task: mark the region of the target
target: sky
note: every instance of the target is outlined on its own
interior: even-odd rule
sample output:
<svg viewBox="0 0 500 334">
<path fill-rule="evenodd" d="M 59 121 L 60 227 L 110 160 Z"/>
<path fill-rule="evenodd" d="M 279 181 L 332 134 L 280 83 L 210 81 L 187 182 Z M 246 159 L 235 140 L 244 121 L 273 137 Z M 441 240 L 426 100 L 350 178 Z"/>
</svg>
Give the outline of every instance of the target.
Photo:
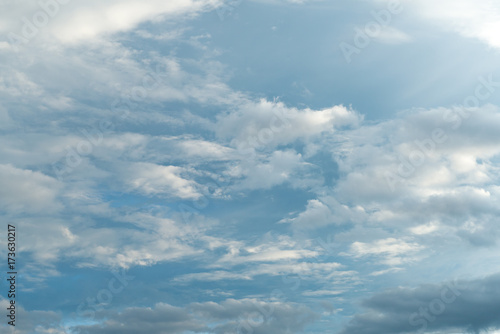
<svg viewBox="0 0 500 334">
<path fill-rule="evenodd" d="M 500 231 L 498 227 L 500 204 L 500 4 L 493 0 L 174 0 L 86 0 L 4 0 L 0 2 L 0 208 L 2 228 L 0 235 L 0 304 L 1 332 L 15 334 L 307 334 L 500 333 Z M 8 325 L 8 224 L 16 227 L 16 327 Z"/>
</svg>

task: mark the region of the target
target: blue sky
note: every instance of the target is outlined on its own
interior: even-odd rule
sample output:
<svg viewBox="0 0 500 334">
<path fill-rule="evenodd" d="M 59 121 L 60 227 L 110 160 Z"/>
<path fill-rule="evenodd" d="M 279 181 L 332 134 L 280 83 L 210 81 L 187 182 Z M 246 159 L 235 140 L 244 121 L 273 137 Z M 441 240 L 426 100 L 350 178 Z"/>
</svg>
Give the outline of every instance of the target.
<svg viewBox="0 0 500 334">
<path fill-rule="evenodd" d="M 128 334 L 247 333 L 261 334 L 320 333 L 350 334 L 401 333 L 500 333 L 500 322 L 495 312 L 500 305 L 500 247 L 498 243 L 500 130 L 499 4 L 491 0 L 395 1 L 248 0 L 96 1 L 11 1 L 1 1 L 0 48 L 0 210 L 3 222 L 16 225 L 18 248 L 18 324 L 15 331 L 3 321 L 0 326 L 6 333 Z M 6 270 L 2 272 L 0 305 L 3 310 L 8 304 Z M 7 258 L 5 237 L 0 239 L 0 256 Z"/>
</svg>

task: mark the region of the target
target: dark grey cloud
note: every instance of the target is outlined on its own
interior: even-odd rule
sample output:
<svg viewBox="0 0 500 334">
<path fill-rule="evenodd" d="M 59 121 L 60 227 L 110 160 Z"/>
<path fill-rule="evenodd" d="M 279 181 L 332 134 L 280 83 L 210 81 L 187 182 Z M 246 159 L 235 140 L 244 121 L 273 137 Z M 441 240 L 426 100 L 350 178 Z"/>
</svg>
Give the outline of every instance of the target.
<svg viewBox="0 0 500 334">
<path fill-rule="evenodd" d="M 16 308 L 15 328 L 6 323 L 13 320 L 9 318 L 5 318 L 8 320 L 0 322 L 0 333 L 9 333 L 24 334 L 41 333 L 64 334 L 66 333 L 62 324 L 62 314 L 53 311 L 31 310 L 27 310 L 18 303 L 15 304 Z M 0 296 L 0 309 L 5 310 L 9 307 L 11 307 L 10 300 L 4 299 Z M 3 281 L 4 277 L 0 277 Z"/>
<path fill-rule="evenodd" d="M 181 333 L 188 330 L 197 332 L 203 330 L 204 326 L 184 309 L 161 303 L 152 308 L 140 307 L 127 308 L 123 312 L 115 313 L 111 311 L 105 311 L 99 315 L 107 319 L 102 323 L 97 325 L 87 326 L 79 326 L 73 329 L 80 334 L 108 334 L 117 333 L 130 334 L 147 332 L 152 334 L 169 333 Z"/>
<path fill-rule="evenodd" d="M 217 321 L 226 320 L 226 323 L 213 329 L 214 333 L 222 334 L 227 333 L 250 334 L 274 334 L 297 333 L 302 331 L 307 324 L 313 322 L 318 316 L 311 310 L 305 306 L 292 303 L 280 302 L 265 302 L 252 299 L 234 300 L 236 299 L 229 299 L 219 304 L 213 303 L 193 303 L 190 308 L 208 319 L 212 319 Z"/>
<path fill-rule="evenodd" d="M 194 303 L 185 308 L 181 308 L 162 303 L 156 304 L 154 308 L 144 307 L 138 307 L 128 308 L 121 312 L 106 311 L 99 314 L 97 318 L 103 320 L 100 324 L 85 326 L 78 326 L 73 328 L 74 332 L 80 334 L 137 334 L 141 333 L 156 334 L 194 332 L 207 332 L 220 334 L 229 333 L 245 334 L 249 333 L 258 334 L 284 334 L 297 333 L 303 330 L 305 326 L 317 319 L 317 315 L 306 306 L 285 302 L 266 302 L 253 299 L 245 299 L 239 300 L 229 299 L 219 303 L 212 302 Z"/>
<path fill-rule="evenodd" d="M 419 333 L 432 332 L 446 333 L 450 331 L 462 332 L 479 333 L 496 328 L 500 328 L 500 319 L 499 315 L 500 303 L 500 273 L 488 277 L 474 280 L 422 285 L 416 288 L 400 288 L 389 290 L 373 296 L 363 302 L 363 306 L 368 310 L 364 313 L 356 315 L 339 334 Z"/>
</svg>

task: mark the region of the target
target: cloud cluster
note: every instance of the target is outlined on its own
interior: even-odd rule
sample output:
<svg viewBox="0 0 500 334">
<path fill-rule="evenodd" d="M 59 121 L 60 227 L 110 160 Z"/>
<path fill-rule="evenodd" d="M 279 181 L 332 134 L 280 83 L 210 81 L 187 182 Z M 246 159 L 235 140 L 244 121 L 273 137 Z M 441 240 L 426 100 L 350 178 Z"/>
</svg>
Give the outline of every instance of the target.
<svg viewBox="0 0 500 334">
<path fill-rule="evenodd" d="M 73 330 L 80 334 L 140 333 L 226 333 L 250 326 L 255 334 L 299 333 L 319 318 L 313 308 L 298 303 L 250 298 L 238 284 L 253 284 L 283 275 L 297 275 L 307 286 L 299 295 L 306 302 L 366 291 L 356 285 L 383 277 L 391 285 L 389 274 L 411 275 L 420 281 L 427 271 L 437 277 L 451 274 L 429 271 L 429 257 L 436 267 L 445 261 L 453 274 L 490 261 L 498 244 L 497 220 L 500 204 L 498 130 L 500 126 L 500 110 L 495 105 L 459 106 L 408 110 L 382 121 L 365 121 L 363 115 L 372 111 L 346 107 L 352 101 L 318 102 L 321 107 L 294 105 L 234 89 L 229 85 L 231 68 L 217 60 L 227 50 L 219 50 L 211 35 L 189 26 L 189 19 L 224 4 L 217 0 L 135 1 L 85 1 L 44 0 L 2 3 L 0 30 L 4 36 L 0 43 L 0 140 L 0 210 L 23 231 L 19 252 L 23 257 L 25 280 L 36 283 L 60 274 L 66 264 L 82 269 L 147 267 L 164 262 L 187 261 L 168 283 L 179 289 L 230 283 L 235 290 L 219 295 L 238 295 L 233 299 L 184 304 L 159 303 L 151 307 L 135 306 L 97 313 L 97 323 L 76 325 Z M 424 325 L 429 332 L 480 331 L 500 326 L 492 310 L 498 309 L 498 275 L 460 283 L 457 299 L 450 303 L 443 284 L 394 289 L 374 296 L 363 303 L 368 312 L 354 315 L 342 334 L 412 332 Z M 498 49 L 498 6 L 492 1 L 421 1 L 404 2 L 405 10 L 465 36 L 475 38 Z M 20 333 L 65 333 L 60 314 L 48 311 L 27 311 Z M 262 202 L 279 197 L 286 204 L 254 216 L 255 222 L 226 210 L 231 204 L 248 199 Z M 413 37 L 393 27 L 385 27 L 376 38 L 385 44 L 414 41 Z M 490 76 L 478 91 L 482 94 L 493 93 L 500 84 Z M 240 230 L 242 222 L 258 227 L 261 238 Z M 450 266 L 470 250 L 468 261 Z M 291 0 L 278 2 L 308 5 L 309 1 Z M 329 305 L 330 314 L 343 312 L 340 307 Z M 5 256 L 4 240 L 0 240 L 0 255 Z M 109 124 L 108 131 L 101 131 L 101 124 Z"/>
<path fill-rule="evenodd" d="M 97 1 L 89 1 L 82 3 L 66 0 L 48 0 L 44 1 L 28 1 L 22 6 L 18 6 L 14 2 L 5 4 L 0 28 L 7 36 L 10 42 L 26 44 L 41 37 L 48 38 L 55 38 L 66 45 L 83 41 L 88 42 L 110 34 L 126 31 L 136 27 L 141 23 L 149 21 L 158 21 L 168 18 L 172 19 L 182 15 L 192 14 L 215 7 L 221 2 L 213 0 L 196 1 L 192 0 L 177 0 L 168 2 L 156 1 L 145 3 L 138 1 L 109 1 L 105 3 Z"/>
<path fill-rule="evenodd" d="M 477 39 L 492 48 L 500 49 L 500 40 L 496 32 L 499 28 L 500 9 L 494 0 L 483 0 L 472 2 L 465 0 L 447 0 L 437 3 L 431 0 L 419 0 L 415 1 L 407 0 L 373 0 L 374 2 L 383 3 L 398 3 L 403 7 L 404 14 L 415 16 L 428 24 L 431 23 L 446 31 L 457 33 L 464 37 Z M 401 36 L 401 38 L 408 40 L 408 36 L 405 37 Z M 399 38 L 394 35 L 397 40 Z"/>
<path fill-rule="evenodd" d="M 454 333 L 459 332 L 482 333 L 494 328 L 499 328 L 500 324 L 496 311 L 499 307 L 500 297 L 498 287 L 500 277 L 499 274 L 474 280 L 463 280 L 442 284 L 429 284 L 420 286 L 416 288 L 399 288 L 380 293 L 364 301 L 363 305 L 367 311 L 356 315 L 340 333 L 345 334 L 357 333 L 362 334 L 389 333 L 411 333 L 418 332 L 441 333 Z"/>
<path fill-rule="evenodd" d="M 478 39 L 493 48 L 500 49 L 500 39 L 496 33 L 500 28 L 499 20 L 500 16 L 500 9 L 497 2 L 490 0 L 483 0 L 472 3 L 466 0 L 454 1 L 449 0 L 441 1 L 437 5 L 435 2 L 427 0 L 421 0 L 417 1 L 407 1 L 409 7 L 410 6 L 425 18 L 432 20 L 446 29 L 457 32 L 465 37 Z"/>
<path fill-rule="evenodd" d="M 249 331 L 260 334 L 268 334 L 273 333 L 280 334 L 301 332 L 305 326 L 315 320 L 316 316 L 309 308 L 289 302 L 273 301 L 266 302 L 253 299 L 228 299 L 219 303 L 212 302 L 200 303 L 193 303 L 184 308 L 178 307 L 163 303 L 157 304 L 153 307 L 149 308 L 131 307 L 118 313 L 109 311 L 102 312 L 97 315 L 102 321 L 95 325 L 84 325 L 71 328 L 78 334 L 95 334 L 128 333 L 133 334 L 145 331 L 152 334 L 171 333 L 185 333 L 186 331 L 212 333 L 225 333 L 229 332 L 244 333 Z"/>
</svg>

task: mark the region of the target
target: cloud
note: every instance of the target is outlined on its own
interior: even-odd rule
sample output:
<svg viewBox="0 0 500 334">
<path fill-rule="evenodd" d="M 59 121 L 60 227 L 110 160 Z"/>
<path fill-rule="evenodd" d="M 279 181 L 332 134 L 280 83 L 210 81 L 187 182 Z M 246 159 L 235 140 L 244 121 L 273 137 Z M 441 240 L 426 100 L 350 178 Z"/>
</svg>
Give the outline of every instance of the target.
<svg viewBox="0 0 500 334">
<path fill-rule="evenodd" d="M 228 299 L 219 303 L 213 302 L 193 303 L 184 308 L 172 306 L 164 303 L 159 303 L 152 307 L 134 307 L 128 308 L 118 313 L 107 311 L 98 313 L 98 317 L 104 319 L 101 323 L 94 325 L 86 325 L 76 326 L 72 328 L 77 334 L 95 334 L 128 333 L 133 334 L 145 331 L 152 334 L 171 333 L 183 333 L 187 331 L 200 332 L 221 333 L 244 331 L 249 329 L 258 334 L 280 334 L 300 332 L 308 324 L 317 318 L 316 314 L 307 307 L 288 302 L 274 301 L 267 302 L 254 299 Z"/>
<path fill-rule="evenodd" d="M 487 105 L 466 111 L 471 116 L 462 118 L 463 108 L 414 109 L 383 121 L 363 121 L 363 116 L 348 107 L 314 99 L 314 108 L 255 98 L 259 92 L 242 93 L 228 86 L 236 83 L 230 73 L 243 74 L 236 62 L 227 67 L 216 60 L 221 54 L 231 55 L 237 48 L 226 49 L 225 33 L 214 25 L 213 38 L 200 27 L 217 17 L 204 16 L 201 23 L 185 20 L 222 4 L 218 1 L 152 1 L 146 4 L 135 1 L 90 1 L 59 6 L 59 13 L 23 48 L 16 50 L 7 42 L 0 42 L 1 65 L 0 94 L 5 104 L 0 108 L 1 145 L 0 149 L 1 209 L 19 221 L 20 232 L 24 230 L 22 250 L 26 280 L 31 282 L 62 274 L 67 264 L 90 275 L 93 269 L 141 266 L 147 287 L 144 298 L 157 301 L 155 282 L 146 267 L 170 261 L 180 262 L 170 283 L 195 294 L 206 287 L 227 286 L 236 299 L 249 294 L 244 288 L 278 280 L 280 275 L 295 274 L 307 284 L 296 300 L 307 301 L 366 292 L 355 285 L 366 279 L 394 285 L 393 277 L 440 275 L 417 261 L 433 252 L 452 256 L 435 257 L 432 264 L 455 260 L 471 248 L 470 260 L 489 253 L 500 235 L 496 228 L 499 211 L 498 146 L 499 108 Z M 97 323 L 76 326 L 80 333 L 135 333 L 232 332 L 243 323 L 260 323 L 254 309 L 276 310 L 254 329 L 255 334 L 304 332 L 316 316 L 307 306 L 273 300 L 234 299 L 192 304 L 183 307 L 160 303 L 150 307 L 119 304 L 116 309 L 102 313 Z M 66 149 L 89 139 L 80 131 L 109 120 L 114 126 L 63 180 L 56 180 L 51 163 L 65 160 Z M 21 32 L 23 15 L 30 19 L 41 7 L 34 1 L 3 8 L 0 32 Z M 452 15 L 460 21 L 436 18 L 448 28 L 495 45 L 496 38 L 470 28 L 474 23 L 452 9 L 431 15 Z M 262 193 L 282 202 L 272 210 L 252 215 L 256 222 L 240 216 L 236 202 L 259 201 Z M 333 257 L 308 238 L 322 233 L 331 228 L 338 250 Z M 48 323 L 28 322 L 35 332 L 60 333 L 59 314 L 45 313 Z M 407 33 L 387 26 L 376 38 L 383 43 L 401 43 L 409 41 Z M 423 154 L 426 161 L 404 176 L 399 175 L 402 163 Z M 448 139 L 427 150 L 434 129 L 442 129 Z M 281 236 L 255 241 L 255 233 L 262 233 L 276 228 Z M 186 223 L 180 204 L 188 202 L 197 208 Z M 383 307 L 374 307 L 369 319 L 383 322 Z M 314 96 L 318 97 L 318 87 L 304 79 Z M 287 35 L 286 25 L 277 21 L 279 33 Z M 33 284 L 31 293 L 39 296 L 45 292 Z M 391 190 L 387 172 L 398 180 Z M 474 260 L 455 265 L 465 271 Z M 266 224 L 282 219 L 290 226 Z M 323 332 L 324 321 L 310 332 Z M 365 319 L 358 315 L 353 320 L 354 327 Z M 343 99 L 340 91 L 330 97 L 335 100 Z M 280 43 L 294 43 L 281 34 Z M 252 224 L 250 234 L 241 224 Z M 290 53 L 290 60 L 302 58 Z"/>
<path fill-rule="evenodd" d="M 63 208 L 58 198 L 58 196 L 64 186 L 56 180 L 40 172 L 24 169 L 17 168 L 11 165 L 0 164 L 0 178 L 2 181 L 2 186 L 0 190 L 0 200 L 2 209 L 11 212 L 28 212 L 32 213 L 49 212 L 55 212 Z"/>
<path fill-rule="evenodd" d="M 174 282 L 185 283 L 195 281 L 200 281 L 209 282 L 213 281 L 234 280 L 252 280 L 253 277 L 245 273 L 236 273 L 232 271 L 216 270 L 211 270 L 213 271 L 185 274 L 177 277 L 173 280 Z"/>
<path fill-rule="evenodd" d="M 293 4 L 297 4 L 302 5 L 300 4 L 305 4 L 313 2 L 320 2 L 325 0 L 252 0 L 252 1 L 264 3 L 275 4 L 282 4 L 284 5 L 292 3 Z"/>
<path fill-rule="evenodd" d="M 225 173 L 229 178 L 235 180 L 235 184 L 232 188 L 237 191 L 242 190 L 268 189 L 281 184 L 287 183 L 296 188 L 305 188 L 321 182 L 314 178 L 313 171 L 314 166 L 304 161 L 301 154 L 291 150 L 282 151 L 278 150 L 268 155 L 264 155 L 259 159 L 242 159 L 241 163 L 231 167 Z"/>
<path fill-rule="evenodd" d="M 165 212 L 152 213 L 145 210 L 126 209 L 125 211 L 116 211 L 108 206 L 101 210 L 92 211 L 92 205 L 85 206 L 86 215 L 73 211 L 73 218 L 69 221 L 53 215 L 41 217 L 23 217 L 22 221 L 15 220 L 16 228 L 31 232 L 23 238 L 23 244 L 19 251 L 25 254 L 26 276 L 33 282 L 42 282 L 48 277 L 61 275 L 56 269 L 59 262 L 69 261 L 77 268 L 129 268 L 135 266 L 150 266 L 158 263 L 202 256 L 208 245 L 201 240 L 209 233 L 211 222 L 200 217 L 194 217 L 188 226 L 184 226 L 181 217 L 170 218 Z M 5 243 L 5 250 L 0 249 L 0 254 L 7 256 Z M 103 219 L 106 223 L 99 223 Z"/>
<path fill-rule="evenodd" d="M 226 245 L 226 253 L 218 257 L 216 261 L 204 266 L 210 271 L 201 271 L 177 276 L 173 281 L 183 284 L 192 281 L 247 280 L 251 280 L 260 275 L 272 276 L 297 275 L 303 279 L 332 284 L 342 283 L 347 280 L 351 282 L 357 281 L 356 272 L 348 269 L 339 262 L 316 262 L 317 258 L 321 255 L 321 251 L 313 247 L 310 242 L 298 243 L 295 239 L 285 235 L 275 235 L 268 232 L 259 243 L 246 245 L 242 242 L 237 243 L 233 242 Z"/>
<path fill-rule="evenodd" d="M 29 334 L 66 334 L 67 332 L 63 325 L 62 314 L 53 311 L 31 310 L 26 310 L 23 306 L 19 305 L 17 300 L 16 305 L 16 318 L 15 327 L 6 324 L 7 321 L 3 321 L 0 325 L 0 329 L 2 333 Z M 10 305 L 10 300 L 4 299 L 0 297 L 0 307 L 5 311 Z"/>
<path fill-rule="evenodd" d="M 6 4 L 7 9 L 3 13 L 9 13 L 1 16 L 3 23 L 0 28 L 4 33 L 15 33 L 18 37 L 10 37 L 10 39 L 25 38 L 29 40 L 39 38 L 43 36 L 49 38 L 54 37 L 64 44 L 71 44 L 84 41 L 88 42 L 103 36 L 130 30 L 137 27 L 141 23 L 149 21 L 160 21 L 166 18 L 171 19 L 181 15 L 194 14 L 203 10 L 214 9 L 220 2 L 213 0 L 175 0 L 167 2 L 159 1 L 151 1 L 147 3 L 135 1 L 112 0 L 105 3 L 98 1 L 88 1 L 84 3 L 72 1 L 52 0 L 54 1 L 29 1 L 23 6 L 19 6 L 14 3 Z M 23 27 L 31 25 L 31 29 Z"/>
<path fill-rule="evenodd" d="M 371 243 L 355 242 L 351 245 L 350 250 L 347 254 L 357 258 L 369 256 L 373 256 L 380 257 L 382 263 L 393 266 L 401 264 L 408 261 L 412 261 L 415 253 L 422 249 L 420 245 L 393 238 L 389 238 L 381 240 L 374 241 Z"/>
<path fill-rule="evenodd" d="M 302 233 L 308 230 L 314 230 L 326 226 L 334 224 L 335 225 L 346 223 L 355 223 L 366 219 L 366 214 L 362 207 L 357 207 L 351 208 L 346 205 L 342 205 L 333 197 L 324 197 L 321 201 L 317 199 L 309 200 L 306 207 L 305 211 L 301 212 L 294 218 L 287 218 L 280 221 L 282 223 L 290 223 L 295 232 Z"/>
<path fill-rule="evenodd" d="M 331 132 L 344 127 L 355 127 L 362 120 L 362 116 L 343 106 L 336 106 L 320 110 L 290 108 L 281 102 L 273 102 L 262 99 L 258 102 L 251 102 L 239 105 L 238 109 L 218 116 L 215 126 L 215 133 L 222 138 L 229 138 L 236 147 L 251 148 L 272 147 L 279 145 L 289 144 L 299 139 L 307 139 L 325 132 Z"/>
<path fill-rule="evenodd" d="M 430 0 L 420 0 L 418 1 L 404 1 L 404 6 L 421 17 L 429 22 L 433 22 L 447 30 L 456 32 L 465 37 L 470 38 L 475 38 L 492 47 L 498 49 L 500 48 L 500 38 L 496 32 L 500 30 L 500 8 L 495 0 L 481 0 L 473 2 L 466 0 L 448 0 L 437 2 Z"/>
<path fill-rule="evenodd" d="M 417 226 L 410 228 L 410 231 L 415 234 L 420 235 L 424 235 L 432 233 L 438 230 L 439 228 L 439 223 L 435 222 L 429 222 L 429 223 Z"/>
<path fill-rule="evenodd" d="M 345 292 L 342 290 L 316 290 L 314 291 L 304 291 L 302 294 L 302 295 L 312 297 L 316 297 L 335 296 L 339 295 Z"/>
<path fill-rule="evenodd" d="M 361 221 L 374 222 L 390 226 L 405 224 L 409 227 L 427 224 L 431 221 L 437 223 L 450 224 L 456 227 L 473 217 L 480 215 L 489 222 L 498 212 L 497 181 L 496 164 L 500 151 L 493 134 L 493 128 L 500 125 L 500 114 L 495 106 L 487 105 L 466 114 L 466 119 L 460 116 L 461 108 L 444 108 L 425 110 L 416 110 L 402 114 L 394 119 L 345 131 L 333 136 L 332 142 L 337 142 L 330 149 L 338 165 L 341 176 L 337 182 L 334 191 L 336 200 L 341 203 L 355 203 L 367 213 Z M 436 130 L 443 135 L 437 143 L 432 137 Z"/>
<path fill-rule="evenodd" d="M 178 197 L 184 199 L 197 199 L 202 195 L 196 189 L 196 182 L 182 178 L 181 173 L 185 172 L 185 168 L 174 166 L 164 166 L 148 163 L 134 163 L 124 173 L 124 183 L 127 183 L 132 191 L 138 191 L 147 196 L 155 196 L 162 195 L 168 197 Z"/>
<path fill-rule="evenodd" d="M 398 44 L 405 43 L 411 41 L 411 37 L 407 34 L 404 32 L 392 27 L 387 26 L 383 26 L 381 29 L 380 33 L 376 34 L 373 38 L 383 43 L 390 44 Z"/>
<path fill-rule="evenodd" d="M 129 268 L 133 266 L 148 266 L 164 261 L 171 261 L 202 254 L 203 244 L 195 245 L 197 240 L 207 228 L 204 222 L 192 221 L 189 227 L 182 227 L 182 223 L 165 217 L 161 214 L 153 215 L 147 212 L 135 212 L 115 217 L 116 221 L 133 225 L 133 227 L 114 228 L 104 227 L 79 229 L 77 241 L 73 243 L 71 249 L 66 250 L 64 256 L 69 258 L 78 259 L 76 265 L 80 267 L 116 267 Z"/>
<path fill-rule="evenodd" d="M 208 282 L 230 280 L 252 280 L 261 275 L 272 276 L 283 276 L 296 275 L 302 279 L 311 281 L 332 284 L 355 283 L 359 281 L 356 271 L 349 270 L 345 270 L 342 264 L 335 262 L 327 262 L 321 263 L 302 261 L 283 261 L 274 263 L 261 263 L 248 265 L 246 269 L 242 270 L 232 269 L 231 271 L 221 270 L 213 270 L 205 272 L 192 273 L 178 276 L 173 281 L 182 284 L 197 281 Z"/>
<path fill-rule="evenodd" d="M 500 275 L 496 274 L 488 277 L 472 280 L 462 280 L 450 283 L 421 285 L 415 288 L 398 288 L 377 294 L 363 302 L 366 312 L 356 315 L 340 333 L 344 334 L 411 333 L 419 331 L 442 333 L 468 332 L 475 333 L 490 332 L 486 330 L 500 329 L 500 323 L 496 311 L 500 305 L 500 294 L 498 287 L 500 280 Z"/>
<path fill-rule="evenodd" d="M 203 158 L 206 162 L 206 159 L 223 160 L 229 159 L 235 156 L 232 149 L 213 142 L 206 141 L 200 140 L 186 140 L 179 143 L 179 145 L 184 153 L 189 157 L 198 157 Z"/>
<path fill-rule="evenodd" d="M 288 260 L 296 260 L 314 257 L 319 254 L 315 251 L 302 248 L 295 240 L 285 235 L 280 235 L 276 236 L 270 233 L 266 233 L 261 241 L 253 245 L 244 246 L 242 245 L 235 247 L 230 246 L 226 254 L 221 257 L 213 266 L 232 266 L 245 263 L 260 262 L 278 262 Z"/>
</svg>

